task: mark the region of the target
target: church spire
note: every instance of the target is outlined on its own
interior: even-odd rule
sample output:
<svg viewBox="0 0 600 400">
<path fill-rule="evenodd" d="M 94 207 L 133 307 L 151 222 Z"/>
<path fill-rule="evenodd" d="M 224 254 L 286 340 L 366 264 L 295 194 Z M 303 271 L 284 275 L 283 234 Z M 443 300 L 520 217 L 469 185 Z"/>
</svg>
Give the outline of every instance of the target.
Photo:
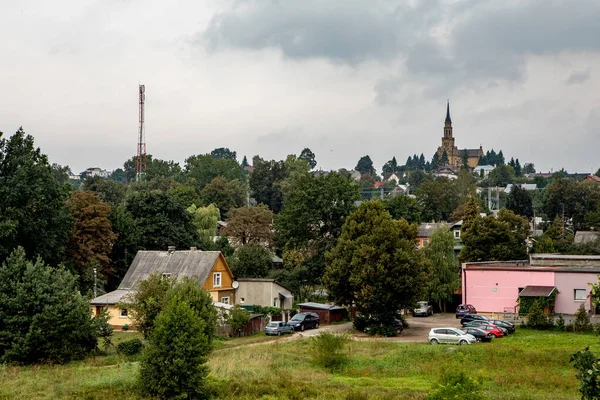
<svg viewBox="0 0 600 400">
<path fill-rule="evenodd" d="M 450 124 L 452 123 L 450 115 L 449 105 L 449 101 L 448 99 L 447 106 L 447 112 L 445 122 L 446 124 Z"/>
</svg>

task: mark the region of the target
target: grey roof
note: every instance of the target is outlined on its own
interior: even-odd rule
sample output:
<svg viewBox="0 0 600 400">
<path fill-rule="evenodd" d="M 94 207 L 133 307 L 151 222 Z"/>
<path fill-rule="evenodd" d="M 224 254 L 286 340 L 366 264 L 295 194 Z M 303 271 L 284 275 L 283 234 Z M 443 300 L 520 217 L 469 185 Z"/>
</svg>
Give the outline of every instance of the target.
<svg viewBox="0 0 600 400">
<path fill-rule="evenodd" d="M 462 149 L 461 151 L 460 149 L 458 154 L 461 156 L 463 155 L 466 150 L 468 157 L 478 157 L 479 155 L 480 149 Z"/>
<path fill-rule="evenodd" d="M 423 223 L 418 226 L 418 232 L 417 237 L 430 237 L 435 230 L 436 229 L 441 225 L 442 226 L 448 226 L 448 224 L 440 223 L 439 224 L 435 223 Z"/>
<path fill-rule="evenodd" d="M 117 289 L 117 290 L 104 294 L 93 299 L 90 302 L 91 305 L 112 305 L 117 303 L 122 300 L 122 298 L 130 292 L 129 290 Z"/>
<path fill-rule="evenodd" d="M 474 171 L 484 170 L 485 171 L 491 171 L 495 169 L 495 167 L 491 165 L 479 165 L 474 168 Z"/>
<path fill-rule="evenodd" d="M 446 116 L 445 123 L 450 123 L 450 124 L 452 123 L 450 115 L 449 105 L 449 101 L 448 100 L 447 107 L 447 112 Z"/>
<path fill-rule="evenodd" d="M 299 304 L 300 309 L 301 308 L 315 309 L 324 310 L 334 310 L 343 309 L 343 307 L 336 306 L 328 304 L 317 303 L 313 302 L 306 302 L 308 303 L 303 303 Z"/>
<path fill-rule="evenodd" d="M 526 286 L 519 294 L 520 297 L 547 297 L 551 295 L 557 288 L 553 286 Z"/>
<path fill-rule="evenodd" d="M 585 243 L 590 243 L 594 242 L 599 239 L 600 239 L 600 232 L 598 231 L 576 231 L 574 239 L 574 243 L 582 244 Z"/>
<path fill-rule="evenodd" d="M 121 283 L 118 289 L 130 289 L 134 287 L 137 282 L 147 279 L 153 273 L 159 271 L 165 273 L 169 273 L 175 278 L 179 279 L 185 277 L 196 277 L 204 284 L 220 253 L 219 251 L 209 251 L 187 250 L 170 252 L 166 251 L 139 251 L 132 263 Z"/>
<path fill-rule="evenodd" d="M 517 184 L 521 189 L 528 190 L 528 191 L 537 190 L 537 185 L 535 184 Z M 515 185 L 511 184 L 507 184 L 506 188 L 504 190 L 505 193 L 508 194 L 511 192 L 512 188 Z"/>
<path fill-rule="evenodd" d="M 282 288 L 288 290 L 291 294 L 292 290 L 288 289 L 290 288 L 284 286 L 280 283 L 275 280 L 276 279 L 264 278 L 237 278 L 237 281 L 241 283 L 254 282 L 269 282 L 277 285 Z"/>
</svg>

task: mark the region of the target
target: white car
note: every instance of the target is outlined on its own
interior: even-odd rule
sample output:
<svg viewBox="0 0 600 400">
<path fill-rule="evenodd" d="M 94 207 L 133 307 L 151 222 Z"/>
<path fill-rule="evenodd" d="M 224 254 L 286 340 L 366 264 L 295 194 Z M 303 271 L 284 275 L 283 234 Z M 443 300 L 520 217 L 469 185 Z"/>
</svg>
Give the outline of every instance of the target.
<svg viewBox="0 0 600 400">
<path fill-rule="evenodd" d="M 428 338 L 429 343 L 433 344 L 437 344 L 441 343 L 446 344 L 457 344 L 459 345 L 472 344 L 477 342 L 476 338 L 472 335 L 466 333 L 461 330 L 456 328 L 435 328 L 431 329 L 429 333 Z"/>
</svg>

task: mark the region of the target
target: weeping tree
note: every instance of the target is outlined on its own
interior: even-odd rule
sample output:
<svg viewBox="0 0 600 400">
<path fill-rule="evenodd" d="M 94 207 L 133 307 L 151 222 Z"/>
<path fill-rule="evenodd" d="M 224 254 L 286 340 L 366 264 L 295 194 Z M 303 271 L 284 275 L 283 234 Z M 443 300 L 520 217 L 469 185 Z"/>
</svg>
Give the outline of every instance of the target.
<svg viewBox="0 0 600 400">
<path fill-rule="evenodd" d="M 192 214 L 193 222 L 200 236 L 204 243 L 208 242 L 212 242 L 217 233 L 217 224 L 220 218 L 220 211 L 214 204 L 204 207 L 197 207 L 194 203 L 186 209 Z"/>
<path fill-rule="evenodd" d="M 425 249 L 425 254 L 430 262 L 432 269 L 429 281 L 429 298 L 438 303 L 440 309 L 446 312 L 446 303 L 452 301 L 452 297 L 456 288 L 460 287 L 460 280 L 459 265 L 454 254 L 454 249 L 455 240 L 453 235 L 444 224 L 440 224 L 433 233 Z"/>
</svg>

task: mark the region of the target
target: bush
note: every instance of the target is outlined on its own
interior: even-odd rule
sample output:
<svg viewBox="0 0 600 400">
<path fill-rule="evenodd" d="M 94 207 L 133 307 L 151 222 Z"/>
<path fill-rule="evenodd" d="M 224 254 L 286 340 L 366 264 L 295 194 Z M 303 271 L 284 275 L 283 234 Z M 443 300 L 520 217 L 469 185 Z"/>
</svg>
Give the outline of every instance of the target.
<svg viewBox="0 0 600 400">
<path fill-rule="evenodd" d="M 335 334 L 325 331 L 321 331 L 318 335 L 312 338 L 314 349 L 312 356 L 314 363 L 322 367 L 330 369 L 332 371 L 338 370 L 347 362 L 348 358 L 345 350 L 349 340 L 346 334 Z"/>
<path fill-rule="evenodd" d="M 575 375 L 580 382 L 580 391 L 582 395 L 582 400 L 591 400 L 600 398 L 600 361 L 597 356 L 590 351 L 588 347 L 583 351 L 578 351 L 572 355 L 570 361 L 574 363 L 574 368 L 579 372 Z"/>
<path fill-rule="evenodd" d="M 590 317 L 588 313 L 583 304 L 582 303 L 574 316 L 575 318 L 573 322 L 573 328 L 574 332 L 590 332 L 593 328 L 590 321 Z"/>
<path fill-rule="evenodd" d="M 562 314 L 557 318 L 556 323 L 556 327 L 555 325 L 556 330 L 560 331 L 564 331 L 566 330 L 565 321 L 562 315 Z"/>
<path fill-rule="evenodd" d="M 143 345 L 141 340 L 136 338 L 136 339 L 127 340 L 119 343 L 117 346 L 117 352 L 129 356 L 138 354 L 141 352 Z"/>
<path fill-rule="evenodd" d="M 441 381 L 435 391 L 429 394 L 428 400 L 464 399 L 475 400 L 480 400 L 484 399 L 483 395 L 480 392 L 480 388 L 481 382 L 470 377 L 463 372 L 453 372 L 442 376 Z"/>
<path fill-rule="evenodd" d="M 128 324 L 124 324 L 122 327 L 123 332 L 124 331 L 128 331 L 129 330 L 129 326 Z"/>
<path fill-rule="evenodd" d="M 553 326 L 553 322 L 545 313 L 540 303 L 536 300 L 531 303 L 527 317 L 527 327 L 535 329 L 547 329 Z"/>
</svg>

